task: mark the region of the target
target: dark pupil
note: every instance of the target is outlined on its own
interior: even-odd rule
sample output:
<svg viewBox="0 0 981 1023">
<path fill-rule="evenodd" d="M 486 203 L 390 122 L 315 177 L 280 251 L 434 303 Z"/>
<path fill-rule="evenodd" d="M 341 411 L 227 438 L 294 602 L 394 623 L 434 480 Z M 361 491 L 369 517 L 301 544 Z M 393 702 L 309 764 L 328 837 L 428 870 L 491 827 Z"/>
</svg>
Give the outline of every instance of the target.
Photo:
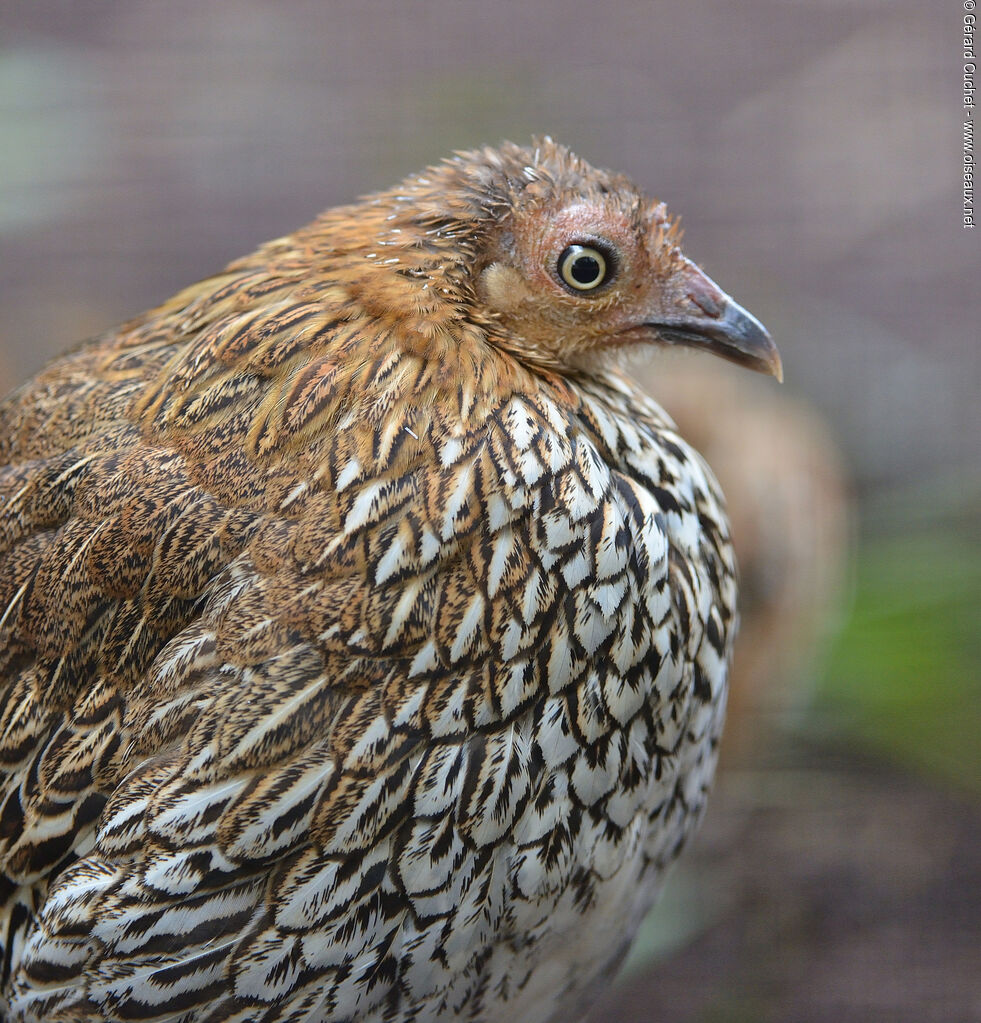
<svg viewBox="0 0 981 1023">
<path fill-rule="evenodd" d="M 573 262 L 570 271 L 572 277 L 580 284 L 590 284 L 595 282 L 600 273 L 600 269 L 598 261 L 594 258 L 590 256 L 579 256 Z"/>
</svg>

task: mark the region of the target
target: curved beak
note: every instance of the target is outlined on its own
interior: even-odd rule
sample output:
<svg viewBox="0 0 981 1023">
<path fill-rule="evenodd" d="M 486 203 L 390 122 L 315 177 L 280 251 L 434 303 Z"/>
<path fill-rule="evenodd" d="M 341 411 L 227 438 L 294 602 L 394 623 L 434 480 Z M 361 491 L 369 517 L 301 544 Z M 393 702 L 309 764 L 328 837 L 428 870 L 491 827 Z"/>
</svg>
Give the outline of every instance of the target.
<svg viewBox="0 0 981 1023">
<path fill-rule="evenodd" d="M 761 323 L 723 291 L 693 263 L 685 259 L 684 267 L 675 274 L 673 306 L 644 325 L 656 330 L 662 341 L 703 349 L 749 369 L 771 375 L 783 382 L 782 362 L 776 346 Z"/>
</svg>

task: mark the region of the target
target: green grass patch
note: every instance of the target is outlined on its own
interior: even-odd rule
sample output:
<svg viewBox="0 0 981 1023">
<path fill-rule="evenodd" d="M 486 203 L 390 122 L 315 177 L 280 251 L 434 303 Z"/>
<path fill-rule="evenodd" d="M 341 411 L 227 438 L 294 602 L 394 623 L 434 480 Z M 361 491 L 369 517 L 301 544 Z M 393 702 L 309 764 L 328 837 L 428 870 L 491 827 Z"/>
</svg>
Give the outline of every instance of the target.
<svg viewBox="0 0 981 1023">
<path fill-rule="evenodd" d="M 830 659 L 820 690 L 818 709 L 829 710 L 862 742 L 903 762 L 975 792 L 981 792 L 981 538 L 976 530 L 936 526 L 904 534 L 868 538 L 858 548 L 854 608 Z"/>
</svg>

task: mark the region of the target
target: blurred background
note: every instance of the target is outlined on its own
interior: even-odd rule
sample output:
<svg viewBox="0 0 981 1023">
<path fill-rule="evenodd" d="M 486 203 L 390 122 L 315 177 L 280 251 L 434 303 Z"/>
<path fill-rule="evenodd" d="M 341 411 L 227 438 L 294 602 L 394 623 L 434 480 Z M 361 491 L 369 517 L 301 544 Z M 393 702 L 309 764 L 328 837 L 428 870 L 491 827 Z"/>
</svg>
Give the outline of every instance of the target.
<svg viewBox="0 0 981 1023">
<path fill-rule="evenodd" d="M 701 358 L 653 362 L 643 380 L 709 456 L 730 497 L 744 579 L 744 631 L 736 662 L 730 726 L 706 825 L 675 871 L 624 972 L 591 1018 L 627 1022 L 981 1021 L 981 346 L 979 342 L 981 235 L 961 228 L 961 5 L 959 0 L 747 0 L 743 3 L 468 0 L 109 3 L 104 0 L 37 0 L 0 6 L 0 386 L 12 388 L 70 343 L 114 325 L 331 205 L 383 186 L 459 148 L 548 132 L 594 163 L 624 171 L 684 218 L 687 252 L 769 326 L 782 351 L 787 381 L 783 387 Z"/>
</svg>

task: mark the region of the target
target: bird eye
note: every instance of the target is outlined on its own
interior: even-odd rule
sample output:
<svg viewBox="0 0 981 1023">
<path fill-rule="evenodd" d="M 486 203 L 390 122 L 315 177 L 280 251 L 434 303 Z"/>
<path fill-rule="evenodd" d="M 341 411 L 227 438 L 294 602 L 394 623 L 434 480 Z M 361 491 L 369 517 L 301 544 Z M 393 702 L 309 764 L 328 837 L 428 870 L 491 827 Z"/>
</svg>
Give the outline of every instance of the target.
<svg viewBox="0 0 981 1023">
<path fill-rule="evenodd" d="M 558 266 L 559 274 L 563 282 L 577 291 L 590 291 L 602 284 L 608 277 L 608 266 L 606 257 L 595 248 L 583 245 L 575 244 L 567 247 L 559 257 Z"/>
</svg>

